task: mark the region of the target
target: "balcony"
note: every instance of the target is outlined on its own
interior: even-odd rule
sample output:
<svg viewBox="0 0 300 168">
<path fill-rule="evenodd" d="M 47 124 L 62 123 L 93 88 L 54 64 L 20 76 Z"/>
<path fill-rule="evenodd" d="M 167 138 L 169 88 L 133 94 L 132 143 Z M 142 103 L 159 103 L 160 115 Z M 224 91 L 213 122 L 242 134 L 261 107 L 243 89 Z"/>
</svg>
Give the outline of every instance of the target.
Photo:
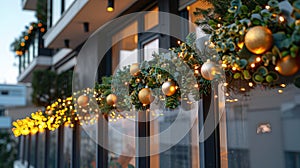
<svg viewBox="0 0 300 168">
<path fill-rule="evenodd" d="M 68 38 L 70 42 L 69 47 L 73 49 L 84 42 L 92 33 L 104 24 L 109 21 L 115 18 L 137 1 L 135 0 L 128 0 L 116 1 L 115 8 L 113 12 L 107 12 L 106 10 L 107 4 L 107 0 L 75 0 L 70 6 L 60 17 L 57 21 L 47 32 L 43 37 L 45 41 L 45 47 L 50 48 L 61 48 L 65 47 L 64 40 Z M 89 23 L 89 32 L 84 32 L 83 25 L 84 21 Z"/>
<path fill-rule="evenodd" d="M 22 0 L 22 6 L 23 10 L 36 10 L 36 5 L 37 7 L 36 3 L 37 5 L 37 0 Z"/>
<path fill-rule="evenodd" d="M 28 50 L 23 55 L 19 57 L 19 75 L 17 79 L 19 83 L 20 82 L 26 83 L 31 82 L 32 76 L 32 72 L 36 70 L 45 69 L 49 68 L 52 64 L 52 59 L 51 54 L 52 56 L 52 50 L 44 48 L 40 48 L 39 46 L 43 46 L 41 42 L 42 42 L 40 38 L 36 38 L 30 45 Z"/>
</svg>

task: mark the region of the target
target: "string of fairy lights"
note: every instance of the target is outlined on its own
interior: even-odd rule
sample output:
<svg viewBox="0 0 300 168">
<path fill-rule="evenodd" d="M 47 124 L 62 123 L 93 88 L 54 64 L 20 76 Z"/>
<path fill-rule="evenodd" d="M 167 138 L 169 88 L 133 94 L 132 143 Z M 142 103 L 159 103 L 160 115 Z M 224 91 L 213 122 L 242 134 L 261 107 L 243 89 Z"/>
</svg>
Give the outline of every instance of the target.
<svg viewBox="0 0 300 168">
<path fill-rule="evenodd" d="M 26 28 L 20 37 L 14 40 L 14 42 L 10 45 L 12 46 L 12 50 L 16 53 L 17 56 L 22 56 L 28 51 L 29 47 L 34 39 L 35 39 L 38 33 L 44 33 L 46 30 L 45 25 L 41 22 L 33 22 L 28 26 L 26 26 Z"/>
</svg>

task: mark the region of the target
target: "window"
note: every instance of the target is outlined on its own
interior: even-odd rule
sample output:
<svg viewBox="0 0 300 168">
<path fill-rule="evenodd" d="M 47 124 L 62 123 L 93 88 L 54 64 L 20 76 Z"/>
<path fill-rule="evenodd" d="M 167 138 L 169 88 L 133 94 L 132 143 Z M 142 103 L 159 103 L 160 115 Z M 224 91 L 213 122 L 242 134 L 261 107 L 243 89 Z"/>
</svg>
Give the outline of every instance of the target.
<svg viewBox="0 0 300 168">
<path fill-rule="evenodd" d="M 38 36 L 37 34 L 34 40 L 34 43 L 31 45 L 34 45 L 34 48 L 33 57 L 37 57 L 39 53 L 38 52 L 39 46 L 38 42 L 39 42 Z"/>
<path fill-rule="evenodd" d="M 113 115 L 109 117 L 109 125 L 108 130 L 109 134 L 108 142 L 109 148 L 112 152 L 109 152 L 109 165 L 113 167 L 114 166 L 119 165 L 126 166 L 126 167 L 130 165 L 135 166 L 135 158 L 133 157 L 135 154 L 136 149 L 135 142 L 133 138 L 131 138 L 135 136 L 135 117 L 133 113 L 131 112 L 127 112 L 123 111 L 122 114 L 127 114 L 125 118 L 119 118 L 121 117 L 117 115 L 114 117 Z"/>
<path fill-rule="evenodd" d="M 286 168 L 300 168 L 300 152 L 285 152 L 285 161 L 286 159 L 285 164 Z"/>
<path fill-rule="evenodd" d="M 5 116 L 5 109 L 0 108 L 0 116 Z"/>
<path fill-rule="evenodd" d="M 33 53 L 34 55 L 34 48 L 35 50 L 34 46 L 34 42 L 30 43 L 29 49 L 28 53 L 29 51 L 28 62 L 30 64 L 34 57 Z"/>
<path fill-rule="evenodd" d="M 72 5 L 75 0 L 64 0 L 65 2 L 65 11 L 69 9 L 68 8 Z"/>
<path fill-rule="evenodd" d="M 70 168 L 71 166 L 72 149 L 72 128 L 68 127 L 64 127 L 64 143 L 63 156 L 64 160 L 63 167 L 66 168 Z"/>
<path fill-rule="evenodd" d="M 1 93 L 1 95 L 8 95 L 9 93 L 9 91 L 7 90 L 2 90 Z"/>
<path fill-rule="evenodd" d="M 39 135 L 38 140 L 38 152 L 37 167 L 44 167 L 45 161 L 45 146 L 46 148 L 45 143 L 45 132 L 39 132 L 38 137 Z"/>
<path fill-rule="evenodd" d="M 159 40 L 157 39 L 155 39 L 149 42 L 144 45 L 144 60 L 151 60 L 153 58 L 152 54 L 155 53 L 157 53 L 158 55 L 159 51 Z"/>
<path fill-rule="evenodd" d="M 148 30 L 158 25 L 159 23 L 158 7 L 156 7 L 152 9 L 151 12 L 148 13 L 144 15 L 144 30 Z"/>
<path fill-rule="evenodd" d="M 121 67 L 135 63 L 138 61 L 138 53 L 137 48 L 138 38 L 137 34 L 138 30 L 138 25 L 137 21 L 134 21 L 134 22 L 130 24 L 120 31 L 113 35 L 112 39 L 112 43 L 114 44 L 112 48 L 112 59 L 113 57 L 112 64 L 112 70 L 114 73 L 114 70 L 118 67 L 122 68 Z M 129 35 L 127 34 L 132 34 L 131 36 L 125 37 L 123 37 Z"/>
<path fill-rule="evenodd" d="M 49 156 L 48 161 L 49 167 L 56 167 L 57 163 L 57 156 L 56 158 L 57 150 L 57 140 L 58 130 L 54 131 L 50 131 L 50 137 L 49 152 Z"/>
<path fill-rule="evenodd" d="M 296 134 L 300 128 L 300 118 L 297 112 L 300 110 L 298 101 L 300 93 L 299 89 L 289 84 L 286 88 L 280 88 L 284 91 L 282 93 L 278 93 L 278 89 L 264 89 L 256 88 L 250 91 L 247 96 L 231 93 L 229 92 L 230 97 L 236 98 L 239 100 L 235 102 L 226 102 L 226 111 L 223 115 L 224 122 L 226 123 L 226 129 L 220 129 L 221 143 L 226 144 L 227 152 L 227 157 L 223 158 L 223 162 L 227 162 L 228 168 L 243 167 L 284 167 L 282 168 L 296 167 L 300 167 L 299 156 L 300 149 L 299 144 L 300 138 L 299 134 Z"/>
<path fill-rule="evenodd" d="M 181 137 L 180 141 L 172 146 L 168 149 L 161 153 L 155 156 L 151 156 L 151 166 L 155 165 L 156 167 L 165 168 L 171 168 L 175 167 L 186 168 L 199 168 L 199 154 L 198 150 L 199 150 L 197 138 L 198 134 L 197 135 L 197 130 L 198 124 L 196 124 L 182 137 Z M 151 131 L 156 134 L 161 133 L 166 130 L 170 128 L 175 121 L 176 124 L 185 125 L 185 126 L 190 125 L 193 120 L 190 118 L 185 118 L 183 117 L 177 118 L 183 109 L 179 108 L 174 110 L 162 110 L 155 112 L 158 113 L 163 114 L 158 118 L 151 121 L 151 128 L 156 127 L 159 129 Z M 156 141 L 159 141 L 155 144 L 158 144 L 157 148 L 163 148 L 171 145 L 172 140 L 168 140 L 162 137 Z M 156 156 L 158 160 L 153 160 Z M 169 138 L 173 137 L 171 134 Z M 151 142 L 152 145 L 156 143 Z"/>
<path fill-rule="evenodd" d="M 122 115 L 127 116 L 122 118 L 119 112 L 112 112 L 108 119 L 108 144 L 110 151 L 108 157 L 108 163 L 110 167 L 119 165 L 126 166 L 135 166 L 135 158 L 133 157 L 135 154 L 136 148 L 134 140 L 130 137 L 135 137 L 135 113 L 128 111 L 123 111 Z M 124 28 L 115 34 L 112 38 L 113 45 L 112 50 L 112 67 L 113 72 L 118 69 L 131 64 L 138 62 L 138 22 L 134 21 L 128 25 Z"/>
<path fill-rule="evenodd" d="M 84 129 L 81 129 L 80 144 L 80 167 L 96 167 L 96 153 L 97 145 L 93 139 L 92 140 L 91 135 L 95 135 L 96 131 L 96 128 L 97 124 L 95 124 L 93 125 L 84 127 Z"/>
<path fill-rule="evenodd" d="M 36 147 L 36 135 L 31 135 L 31 142 L 30 157 L 30 165 L 34 165 L 35 163 L 35 157 L 36 153 L 35 153 L 37 145 Z"/>
<path fill-rule="evenodd" d="M 250 168 L 249 157 L 249 151 L 245 149 L 228 149 L 228 167 L 233 168 Z"/>
<path fill-rule="evenodd" d="M 61 0 L 52 0 L 52 26 L 56 24 L 60 18 L 62 13 L 62 4 Z"/>
</svg>

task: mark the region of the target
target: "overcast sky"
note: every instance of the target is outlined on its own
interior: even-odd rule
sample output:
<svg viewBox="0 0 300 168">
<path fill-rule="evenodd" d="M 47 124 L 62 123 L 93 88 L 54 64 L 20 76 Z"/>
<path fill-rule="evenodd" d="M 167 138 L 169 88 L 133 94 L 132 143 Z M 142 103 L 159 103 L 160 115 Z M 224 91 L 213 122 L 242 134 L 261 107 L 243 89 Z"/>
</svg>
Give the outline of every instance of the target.
<svg viewBox="0 0 300 168">
<path fill-rule="evenodd" d="M 34 11 L 28 11 L 22 9 L 21 0 L 0 0 L 0 37 L 1 35 L 0 42 L 0 84 L 4 83 L 13 84 L 17 83 L 18 69 L 18 60 L 15 55 L 10 49 L 10 44 L 17 38 L 21 35 L 21 32 L 25 30 L 25 26 L 31 22 L 36 20 Z"/>
</svg>

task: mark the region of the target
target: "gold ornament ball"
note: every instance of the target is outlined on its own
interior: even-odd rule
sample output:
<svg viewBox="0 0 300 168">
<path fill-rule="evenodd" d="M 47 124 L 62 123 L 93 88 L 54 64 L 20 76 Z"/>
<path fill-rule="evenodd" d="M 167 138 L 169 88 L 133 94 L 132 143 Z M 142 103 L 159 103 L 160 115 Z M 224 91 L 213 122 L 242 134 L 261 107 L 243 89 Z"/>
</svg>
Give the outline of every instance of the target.
<svg viewBox="0 0 300 168">
<path fill-rule="evenodd" d="M 162 92 L 167 96 L 171 96 L 175 94 L 176 92 L 176 86 L 174 82 L 172 81 L 167 81 L 163 83 L 162 88 Z"/>
<path fill-rule="evenodd" d="M 138 76 L 140 72 L 139 64 L 137 63 L 133 63 L 130 67 L 130 74 L 133 76 Z"/>
<path fill-rule="evenodd" d="M 273 38 L 271 30 L 265 27 L 261 26 L 255 26 L 248 31 L 245 36 L 245 45 L 247 49 L 251 52 L 255 54 L 262 54 L 267 51 L 272 47 L 273 43 Z"/>
<path fill-rule="evenodd" d="M 212 80 L 214 79 L 216 74 L 220 73 L 220 68 L 218 67 L 217 66 L 214 62 L 208 61 L 204 63 L 201 68 L 201 73 L 202 77 L 206 79 L 207 80 Z"/>
<path fill-rule="evenodd" d="M 117 102 L 117 96 L 114 94 L 109 94 L 106 98 L 106 100 L 107 104 L 111 106 L 116 104 Z"/>
<path fill-rule="evenodd" d="M 151 102 L 155 99 L 154 98 L 152 95 L 152 91 L 148 88 L 144 88 L 140 90 L 138 96 L 139 99 L 141 103 L 147 105 L 151 103 L 153 103 Z"/>
<path fill-rule="evenodd" d="M 299 64 L 297 63 L 297 59 L 292 57 L 289 55 L 287 56 L 286 56 L 279 60 L 276 65 L 278 71 L 281 75 L 286 76 L 290 76 L 296 74 L 299 69 Z"/>
<path fill-rule="evenodd" d="M 79 106 L 86 107 L 87 106 L 89 101 L 89 97 L 85 95 L 82 95 L 78 97 L 77 102 Z"/>
</svg>

